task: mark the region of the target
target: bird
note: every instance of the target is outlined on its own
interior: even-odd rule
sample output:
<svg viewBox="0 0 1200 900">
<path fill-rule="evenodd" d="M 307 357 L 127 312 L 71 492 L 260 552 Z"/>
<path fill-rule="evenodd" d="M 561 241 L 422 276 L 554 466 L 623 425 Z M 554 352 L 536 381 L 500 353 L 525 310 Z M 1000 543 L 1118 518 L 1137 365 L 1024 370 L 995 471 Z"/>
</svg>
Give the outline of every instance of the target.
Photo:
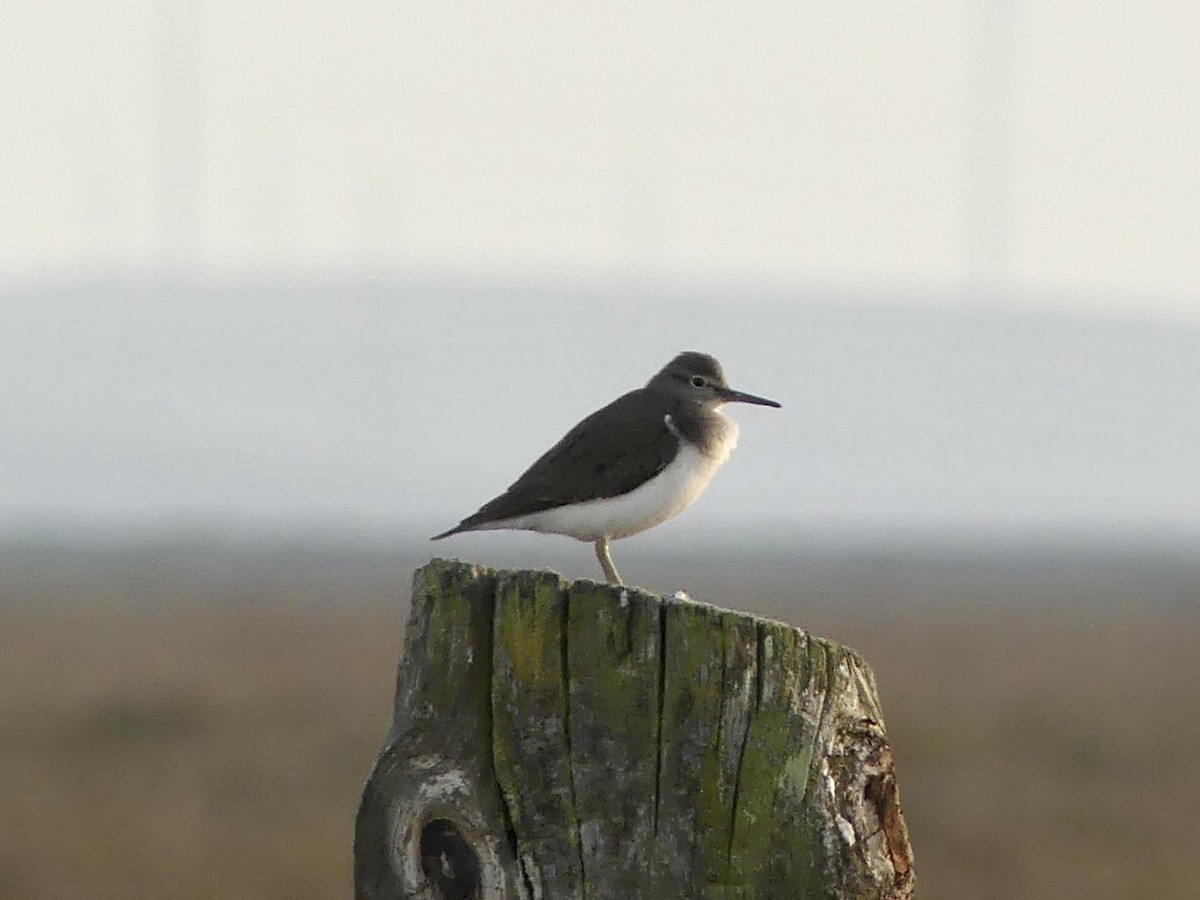
<svg viewBox="0 0 1200 900">
<path fill-rule="evenodd" d="M 592 544 L 608 583 L 623 585 L 611 556 L 610 542 L 640 533 L 679 514 L 699 497 L 737 444 L 739 425 L 721 410 L 724 405 L 734 402 L 780 408 L 779 402 L 730 388 L 720 364 L 711 354 L 686 350 L 675 356 L 642 387 L 626 393 L 582 420 L 531 465 L 510 487 L 453 527 L 431 538 L 437 541 L 464 532 L 492 530 L 520 530 L 563 535 Z"/>
</svg>

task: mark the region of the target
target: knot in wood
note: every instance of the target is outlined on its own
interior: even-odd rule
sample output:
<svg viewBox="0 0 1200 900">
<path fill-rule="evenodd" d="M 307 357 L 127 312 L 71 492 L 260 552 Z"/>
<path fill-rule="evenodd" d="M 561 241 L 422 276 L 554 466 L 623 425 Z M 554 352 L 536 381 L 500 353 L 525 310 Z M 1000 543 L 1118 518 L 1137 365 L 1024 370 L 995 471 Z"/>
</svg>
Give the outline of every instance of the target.
<svg viewBox="0 0 1200 900">
<path fill-rule="evenodd" d="M 479 896 L 481 881 L 481 864 L 478 854 L 449 819 L 436 818 L 424 825 L 420 833 L 420 854 L 422 870 L 429 882 L 438 892 L 438 900 L 470 900 Z"/>
</svg>

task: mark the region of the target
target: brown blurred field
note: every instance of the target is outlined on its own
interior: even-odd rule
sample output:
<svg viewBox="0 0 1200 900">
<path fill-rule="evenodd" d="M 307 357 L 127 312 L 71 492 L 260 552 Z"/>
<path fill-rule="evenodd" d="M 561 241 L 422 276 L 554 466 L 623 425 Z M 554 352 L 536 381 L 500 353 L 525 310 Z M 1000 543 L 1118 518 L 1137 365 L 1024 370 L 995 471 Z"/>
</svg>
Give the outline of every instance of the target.
<svg viewBox="0 0 1200 900">
<path fill-rule="evenodd" d="M 352 815 L 387 723 L 410 568 L 416 560 L 379 552 L 293 547 L 268 553 L 188 552 L 162 546 L 78 552 L 9 546 L 0 585 L 0 898 L 324 898 L 350 895 Z M 628 574 L 643 566 L 658 587 L 682 581 L 704 598 L 773 615 L 858 647 L 872 663 L 879 679 L 923 898 L 1191 898 L 1200 892 L 1200 568 L 1142 559 L 1100 566 L 1052 559 L 989 561 L 893 556 L 754 563 L 755 579 L 735 578 L 718 557 L 705 564 L 621 557 Z"/>
</svg>

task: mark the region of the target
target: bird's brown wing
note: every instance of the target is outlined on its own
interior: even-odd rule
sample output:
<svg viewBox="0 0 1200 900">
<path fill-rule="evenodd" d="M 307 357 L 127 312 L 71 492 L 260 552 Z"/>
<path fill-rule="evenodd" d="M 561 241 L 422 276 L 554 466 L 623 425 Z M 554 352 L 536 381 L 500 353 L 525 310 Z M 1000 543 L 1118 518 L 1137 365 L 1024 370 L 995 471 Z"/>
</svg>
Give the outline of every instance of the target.
<svg viewBox="0 0 1200 900">
<path fill-rule="evenodd" d="M 584 419 L 543 455 L 501 495 L 483 505 L 478 511 L 435 539 L 491 523 L 584 501 L 618 496 L 630 492 L 663 470 L 676 457 L 680 439 L 668 428 L 660 404 L 640 389 L 626 394 Z"/>
</svg>

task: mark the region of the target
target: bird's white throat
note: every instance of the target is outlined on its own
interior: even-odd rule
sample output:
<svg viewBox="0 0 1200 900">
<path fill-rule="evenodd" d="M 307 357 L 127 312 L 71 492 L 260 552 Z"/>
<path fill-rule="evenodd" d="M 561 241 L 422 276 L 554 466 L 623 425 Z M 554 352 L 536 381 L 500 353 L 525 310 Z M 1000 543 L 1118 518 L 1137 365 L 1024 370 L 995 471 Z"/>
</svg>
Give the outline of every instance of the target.
<svg viewBox="0 0 1200 900">
<path fill-rule="evenodd" d="M 662 471 L 632 491 L 616 497 L 592 500 L 542 511 L 481 526 L 476 530 L 524 530 L 565 535 L 586 541 L 594 541 L 604 537 L 615 539 L 627 537 L 655 526 L 680 513 L 697 499 L 736 446 L 739 432 L 737 424 L 723 413 L 717 412 L 720 435 L 709 446 L 709 452 L 705 453 L 697 446 L 682 439 L 677 455 Z M 666 426 L 679 436 L 668 415 Z"/>
</svg>

